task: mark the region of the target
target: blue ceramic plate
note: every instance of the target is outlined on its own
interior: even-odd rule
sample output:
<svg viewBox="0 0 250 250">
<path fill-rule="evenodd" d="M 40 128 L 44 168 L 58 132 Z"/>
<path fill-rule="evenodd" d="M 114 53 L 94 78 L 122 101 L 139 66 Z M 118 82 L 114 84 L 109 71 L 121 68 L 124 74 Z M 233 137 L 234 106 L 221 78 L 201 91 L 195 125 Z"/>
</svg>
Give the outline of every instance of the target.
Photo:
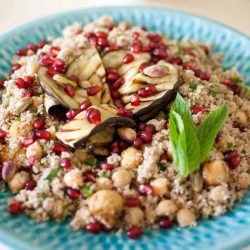
<svg viewBox="0 0 250 250">
<path fill-rule="evenodd" d="M 167 231 L 161 230 L 147 231 L 141 239 L 136 241 L 128 239 L 126 235 L 118 236 L 113 233 L 108 234 L 92 235 L 84 231 L 73 232 L 67 221 L 60 224 L 54 222 L 38 223 L 23 215 L 16 218 L 10 217 L 7 212 L 6 198 L 10 197 L 10 193 L 0 193 L 0 242 L 19 250 L 52 249 L 65 249 L 69 250 L 92 249 L 98 250 L 103 249 L 132 249 L 137 250 L 166 249 L 170 250 L 179 249 L 211 249 L 215 250 L 222 249 L 241 249 L 250 243 L 250 191 L 244 200 L 236 205 L 233 210 L 221 217 L 200 221 L 197 227 L 180 230 L 176 228 Z M 230 28 L 203 18 L 169 10 L 145 7 L 141 8 L 133 7 L 109 7 L 107 8 L 85 9 L 61 14 L 45 18 L 20 27 L 0 37 L 0 76 L 7 72 L 10 64 L 11 58 L 17 49 L 31 43 L 35 43 L 46 38 L 48 35 L 59 36 L 62 28 L 75 21 L 87 23 L 104 14 L 113 16 L 115 21 L 128 20 L 135 24 L 145 26 L 151 30 L 167 33 L 173 38 L 178 38 L 186 37 L 214 44 L 215 50 L 225 53 L 224 67 L 231 67 L 236 66 L 244 77 L 246 83 L 250 84 L 250 43 L 249 38 Z"/>
</svg>

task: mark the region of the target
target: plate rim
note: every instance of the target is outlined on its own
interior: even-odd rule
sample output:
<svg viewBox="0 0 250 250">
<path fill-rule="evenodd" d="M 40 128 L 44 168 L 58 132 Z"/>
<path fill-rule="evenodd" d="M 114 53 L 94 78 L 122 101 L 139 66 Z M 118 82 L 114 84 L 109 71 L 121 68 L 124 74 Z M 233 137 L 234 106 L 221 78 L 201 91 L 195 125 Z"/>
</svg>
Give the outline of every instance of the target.
<svg viewBox="0 0 250 250">
<path fill-rule="evenodd" d="M 65 16 L 71 15 L 74 13 L 82 13 L 90 11 L 91 12 L 99 11 L 101 9 L 103 10 L 112 8 L 112 10 L 117 9 L 126 9 L 133 10 L 141 12 L 146 11 L 170 12 L 174 14 L 179 14 L 188 18 L 197 18 L 198 20 L 205 21 L 216 26 L 217 27 L 228 30 L 241 37 L 250 41 L 250 36 L 226 24 L 216 20 L 196 14 L 166 7 L 156 7 L 149 5 L 136 6 L 132 5 L 111 5 L 109 6 L 91 7 L 69 10 L 71 11 L 65 11 L 59 12 L 49 15 L 44 16 L 16 26 L 8 31 L 0 35 L 0 44 L 4 42 L 7 39 L 13 37 L 16 33 L 20 33 L 21 30 L 26 30 L 31 28 L 53 20 Z M 5 231 L 0 228 L 0 242 L 9 247 L 15 249 L 18 245 L 18 249 L 22 250 L 26 250 L 30 247 L 29 243 L 18 238 L 13 237 L 10 233 Z M 232 239 L 222 248 L 217 248 L 217 250 L 221 249 L 235 249 L 235 247 L 240 248 L 246 247 L 250 242 L 250 232 L 245 231 L 247 232 L 236 239 Z M 42 250 L 42 247 L 32 246 L 32 249 L 37 249 Z"/>
</svg>

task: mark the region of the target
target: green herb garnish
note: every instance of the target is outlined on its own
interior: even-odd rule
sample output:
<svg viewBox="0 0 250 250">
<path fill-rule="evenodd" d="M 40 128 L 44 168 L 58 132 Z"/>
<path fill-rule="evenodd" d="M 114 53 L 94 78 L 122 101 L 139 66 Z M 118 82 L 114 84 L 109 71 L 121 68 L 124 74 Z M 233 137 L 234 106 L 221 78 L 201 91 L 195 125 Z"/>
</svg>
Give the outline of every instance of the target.
<svg viewBox="0 0 250 250">
<path fill-rule="evenodd" d="M 109 171 L 105 170 L 101 170 L 98 172 L 98 176 L 103 177 L 108 177 L 109 175 Z"/>
<path fill-rule="evenodd" d="M 91 156 L 85 160 L 85 164 L 95 167 L 99 166 L 101 163 L 102 162 L 93 156 Z"/>
<path fill-rule="evenodd" d="M 82 189 L 82 193 L 84 197 L 89 198 L 92 194 L 91 189 L 90 191 L 90 187 L 91 186 L 87 185 L 83 187 L 85 188 Z"/>
<path fill-rule="evenodd" d="M 181 175 L 186 176 L 199 169 L 202 162 L 204 162 L 212 148 L 217 134 L 225 121 L 227 116 L 227 107 L 225 106 L 221 107 L 207 115 L 205 119 L 201 123 L 197 128 L 192 118 L 190 109 L 185 101 L 178 92 L 175 102 L 171 108 L 170 114 L 169 125 L 169 129 L 171 146 L 173 151 L 174 165 L 178 168 Z"/>
<path fill-rule="evenodd" d="M 21 122 L 21 116 L 17 116 L 16 119 L 16 120 Z"/>
<path fill-rule="evenodd" d="M 44 180 L 49 181 L 47 182 L 51 182 L 54 177 L 59 173 L 59 170 L 60 172 L 62 168 L 60 167 L 58 167 L 51 170 L 51 171 L 48 175 Z"/>
<path fill-rule="evenodd" d="M 184 50 L 182 47 L 179 47 L 176 55 L 180 58 L 183 59 L 184 55 L 185 55 Z"/>
<path fill-rule="evenodd" d="M 230 79 L 232 80 L 237 84 L 241 83 L 242 81 L 240 77 L 231 77 Z"/>
<path fill-rule="evenodd" d="M 189 83 L 189 87 L 193 90 L 191 91 L 195 91 L 197 89 L 198 85 L 198 84 L 192 81 L 190 81 Z"/>
</svg>

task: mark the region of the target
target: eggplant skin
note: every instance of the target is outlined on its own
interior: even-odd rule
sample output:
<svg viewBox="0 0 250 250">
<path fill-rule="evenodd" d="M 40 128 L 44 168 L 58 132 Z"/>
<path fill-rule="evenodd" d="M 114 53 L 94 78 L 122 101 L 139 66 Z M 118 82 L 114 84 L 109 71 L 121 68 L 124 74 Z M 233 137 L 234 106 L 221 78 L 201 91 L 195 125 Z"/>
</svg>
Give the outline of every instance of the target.
<svg viewBox="0 0 250 250">
<path fill-rule="evenodd" d="M 89 134 L 87 137 L 83 138 L 74 144 L 74 147 L 82 145 L 84 145 L 87 139 L 100 131 L 105 129 L 106 128 L 110 126 L 116 126 L 114 125 L 129 127 L 133 127 L 136 125 L 135 121 L 129 118 L 125 117 L 115 116 L 117 117 L 112 117 L 108 119 L 104 122 L 95 127 Z"/>
<path fill-rule="evenodd" d="M 133 117 L 142 121 L 144 121 L 148 120 L 153 117 L 159 112 L 161 111 L 165 111 L 165 107 L 172 101 L 174 100 L 177 92 L 178 87 L 182 85 L 183 81 L 183 78 L 180 76 L 178 76 L 178 80 L 175 84 L 172 90 L 167 91 L 165 95 L 159 99 L 154 101 L 147 107 L 140 110 L 135 113 L 134 113 Z"/>
</svg>

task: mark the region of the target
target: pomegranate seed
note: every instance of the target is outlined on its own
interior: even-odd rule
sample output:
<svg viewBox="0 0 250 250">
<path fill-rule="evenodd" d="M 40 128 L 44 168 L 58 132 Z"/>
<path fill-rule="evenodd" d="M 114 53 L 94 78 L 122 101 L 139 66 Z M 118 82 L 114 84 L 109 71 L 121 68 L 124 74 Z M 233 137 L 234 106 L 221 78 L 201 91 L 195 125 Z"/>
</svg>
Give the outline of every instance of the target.
<svg viewBox="0 0 250 250">
<path fill-rule="evenodd" d="M 43 48 L 47 43 L 47 41 L 43 40 L 45 41 L 42 41 L 37 44 L 38 48 Z"/>
<path fill-rule="evenodd" d="M 142 184 L 139 186 L 139 190 L 137 190 L 141 193 L 139 194 L 145 195 L 149 195 L 153 193 L 152 187 L 148 184 Z"/>
<path fill-rule="evenodd" d="M 118 91 L 115 89 L 111 89 L 110 93 L 112 98 L 116 100 L 116 99 L 120 99 L 120 95 Z"/>
<path fill-rule="evenodd" d="M 233 151 L 229 152 L 226 156 L 226 160 L 228 164 L 231 169 L 236 169 L 239 165 L 241 161 L 241 158 L 239 154 L 235 151 Z"/>
<path fill-rule="evenodd" d="M 75 35 L 78 35 L 82 33 L 83 31 L 83 29 L 78 29 L 75 33 Z"/>
<path fill-rule="evenodd" d="M 199 76 L 201 80 L 204 80 L 209 81 L 210 79 L 210 74 L 207 72 L 201 72 L 200 76 Z"/>
<path fill-rule="evenodd" d="M 100 111 L 94 108 L 89 108 L 87 111 L 87 119 L 90 123 L 99 124 L 101 121 L 101 116 Z"/>
<path fill-rule="evenodd" d="M 134 33 L 133 31 L 132 38 L 134 39 L 138 39 L 140 35 L 140 33 L 135 31 Z"/>
<path fill-rule="evenodd" d="M 139 39 L 137 43 L 133 43 L 132 47 L 131 45 L 131 50 L 133 53 L 137 53 L 141 52 L 142 48 L 141 41 L 140 43 Z"/>
<path fill-rule="evenodd" d="M 36 186 L 37 184 L 35 180 L 30 180 L 26 182 L 25 185 L 25 189 L 28 190 L 33 190 Z"/>
<path fill-rule="evenodd" d="M 180 65 L 184 64 L 183 63 L 182 59 L 178 57 L 177 57 L 173 59 L 173 64 Z"/>
<path fill-rule="evenodd" d="M 62 74 L 65 74 L 66 72 L 66 68 L 64 67 L 54 67 L 54 69 L 58 72 Z"/>
<path fill-rule="evenodd" d="M 52 77 L 56 74 L 58 73 L 51 67 L 50 66 L 47 70 L 47 73 Z"/>
<path fill-rule="evenodd" d="M 32 156 L 28 158 L 28 165 L 29 167 L 33 167 L 35 163 L 35 156 Z"/>
<path fill-rule="evenodd" d="M 57 154 L 61 154 L 63 152 L 68 152 L 69 150 L 67 147 L 61 144 L 57 143 L 56 142 L 53 146 L 53 151 L 57 153 Z"/>
<path fill-rule="evenodd" d="M 120 78 L 112 84 L 112 88 L 117 89 L 123 84 L 125 83 L 124 77 L 123 79 L 122 77 Z"/>
<path fill-rule="evenodd" d="M 106 163 L 102 163 L 101 166 L 101 168 L 105 170 L 112 171 L 114 168 L 115 167 L 111 164 Z"/>
<path fill-rule="evenodd" d="M 202 114 L 205 110 L 203 107 L 195 106 L 193 107 L 192 108 L 192 114 L 194 115 L 200 113 L 201 112 Z"/>
<path fill-rule="evenodd" d="M 24 93 L 24 96 L 27 97 L 32 97 L 34 94 L 34 89 L 26 89 Z"/>
<path fill-rule="evenodd" d="M 173 56 L 169 55 L 168 54 L 165 58 L 165 60 L 166 62 L 173 63 L 175 58 Z"/>
<path fill-rule="evenodd" d="M 31 130 L 32 131 L 29 131 L 27 138 L 27 139 L 31 139 L 35 141 L 36 140 L 36 136 L 35 131 Z"/>
<path fill-rule="evenodd" d="M 104 51 L 106 52 L 110 52 L 118 50 L 118 47 L 114 45 L 112 46 L 110 46 L 106 47 Z"/>
<path fill-rule="evenodd" d="M 6 136 L 7 134 L 8 133 L 2 130 L 0 130 L 0 139 L 4 139 Z"/>
<path fill-rule="evenodd" d="M 119 146 L 120 150 L 121 151 L 125 150 L 128 146 L 126 142 L 122 140 L 119 142 Z"/>
<path fill-rule="evenodd" d="M 130 62 L 134 61 L 134 56 L 131 54 L 126 54 L 123 58 L 123 63 L 126 64 L 130 63 Z"/>
<path fill-rule="evenodd" d="M 144 129 L 145 131 L 146 125 L 145 123 L 144 123 L 140 123 L 139 126 L 139 130 L 143 131 Z"/>
<path fill-rule="evenodd" d="M 73 110 L 69 110 L 66 114 L 66 118 L 69 120 L 71 120 L 77 116 L 81 111 L 80 109 L 71 109 Z"/>
<path fill-rule="evenodd" d="M 120 151 L 119 145 L 118 142 L 113 142 L 111 146 L 111 151 L 114 153 L 119 153 Z"/>
<path fill-rule="evenodd" d="M 149 47 L 142 47 L 141 51 L 142 49 L 142 52 L 149 52 L 150 51 Z"/>
<path fill-rule="evenodd" d="M 17 63 L 17 64 L 12 65 L 11 70 L 12 74 L 13 73 L 17 70 L 21 68 L 21 65 Z"/>
<path fill-rule="evenodd" d="M 68 196 L 72 199 L 74 200 L 78 200 L 80 197 L 80 192 L 78 190 L 71 188 L 67 188 L 67 192 L 66 190 Z"/>
<path fill-rule="evenodd" d="M 17 78 L 15 81 L 16 85 L 20 88 L 24 88 L 26 85 L 23 79 L 21 78 Z"/>
<path fill-rule="evenodd" d="M 124 108 L 119 108 L 118 112 L 117 113 L 118 116 L 120 116 L 132 118 L 133 116 L 133 115 L 132 111 Z"/>
<path fill-rule="evenodd" d="M 134 147 L 138 149 L 141 149 L 143 145 L 143 142 L 141 138 L 138 137 L 134 140 L 133 145 Z"/>
<path fill-rule="evenodd" d="M 71 169 L 72 165 L 70 159 L 65 157 L 66 158 L 61 159 L 60 166 L 66 169 Z"/>
<path fill-rule="evenodd" d="M 44 130 L 40 130 L 35 133 L 37 134 L 35 134 L 38 139 L 42 139 L 49 140 L 51 139 L 51 135 L 48 131 Z"/>
<path fill-rule="evenodd" d="M 128 237 L 132 239 L 135 239 L 143 235 L 143 232 L 141 228 L 137 226 L 134 226 L 130 228 L 127 233 Z"/>
<path fill-rule="evenodd" d="M 64 89 L 65 92 L 68 96 L 73 97 L 75 94 L 75 88 L 72 86 L 68 84 L 67 84 Z"/>
<path fill-rule="evenodd" d="M 65 62 L 61 59 L 56 59 L 54 62 L 53 66 L 56 67 L 64 67 L 65 66 Z"/>
<path fill-rule="evenodd" d="M 96 33 L 96 36 L 99 38 L 105 38 L 105 40 L 108 36 L 107 33 L 99 31 L 99 32 Z"/>
<path fill-rule="evenodd" d="M 138 92 L 139 96 L 143 97 L 147 97 L 147 93 L 145 89 L 140 89 Z"/>
<path fill-rule="evenodd" d="M 150 132 L 148 133 L 154 134 L 156 131 L 156 129 L 154 125 L 152 124 L 147 124 L 145 128 L 145 132 Z"/>
<path fill-rule="evenodd" d="M 22 144 L 23 147 L 27 147 L 32 144 L 34 143 L 34 139 L 28 138 L 27 138 L 23 140 L 21 144 Z"/>
<path fill-rule="evenodd" d="M 222 83 L 222 84 L 226 86 L 231 88 L 232 87 L 235 85 L 235 81 L 231 79 L 227 79 L 220 82 Z"/>
<path fill-rule="evenodd" d="M 100 223 L 96 222 L 94 223 L 89 223 L 86 227 L 86 229 L 89 233 L 96 234 L 100 233 L 102 230 L 102 225 Z"/>
<path fill-rule="evenodd" d="M 240 86 L 235 84 L 235 85 L 231 87 L 231 89 L 235 95 L 240 95 L 241 91 L 241 87 Z"/>
<path fill-rule="evenodd" d="M 85 110 L 91 106 L 91 102 L 87 100 L 87 101 L 82 102 L 80 106 L 80 110 L 84 111 Z"/>
<path fill-rule="evenodd" d="M 42 58 L 42 64 L 44 67 L 48 67 L 53 65 L 54 61 L 52 59 L 48 58 L 44 58 L 43 60 Z"/>
<path fill-rule="evenodd" d="M 35 45 L 31 44 L 30 43 L 27 47 L 27 49 L 32 51 L 35 52 L 37 51 L 37 47 Z"/>
<path fill-rule="evenodd" d="M 155 94 L 156 93 L 156 89 L 155 86 L 151 85 L 150 85 L 146 87 L 145 90 L 147 94 L 147 96 L 151 96 Z"/>
<path fill-rule="evenodd" d="M 80 80 L 79 79 L 77 76 L 72 74 L 73 75 L 71 75 L 67 78 L 70 79 L 72 81 L 76 82 L 78 84 Z"/>
<path fill-rule="evenodd" d="M 167 120 L 164 125 L 164 128 L 167 129 L 169 128 L 169 122 Z"/>
<path fill-rule="evenodd" d="M 97 45 L 98 45 L 102 48 L 104 48 L 108 46 L 109 45 L 107 39 L 102 37 L 98 37 L 100 38 L 97 38 Z"/>
<path fill-rule="evenodd" d="M 140 103 L 139 95 L 134 95 L 131 100 L 131 105 L 134 106 L 138 106 Z"/>
<path fill-rule="evenodd" d="M 38 60 L 41 61 L 46 59 L 50 59 L 50 57 L 47 53 L 43 52 L 41 52 L 38 57 Z"/>
<path fill-rule="evenodd" d="M 17 55 L 22 56 L 26 56 L 27 54 L 27 50 L 23 49 L 19 49 L 17 52 Z"/>
<path fill-rule="evenodd" d="M 142 63 L 139 69 L 139 72 L 142 73 L 143 73 L 144 69 L 150 66 L 150 63 Z"/>
<path fill-rule="evenodd" d="M 148 143 L 152 141 L 152 134 L 147 131 L 142 131 L 140 135 L 140 138 L 144 141 L 142 142 Z"/>
<path fill-rule="evenodd" d="M 163 42 L 160 42 L 159 44 L 159 48 L 165 50 L 167 49 L 167 45 Z"/>
<path fill-rule="evenodd" d="M 23 79 L 26 84 L 26 88 L 30 86 L 34 83 L 34 78 L 30 76 L 25 76 Z"/>
<path fill-rule="evenodd" d="M 0 88 L 3 88 L 4 87 L 5 79 L 0 79 Z"/>
<path fill-rule="evenodd" d="M 89 39 L 97 36 L 93 33 L 91 32 L 89 32 L 85 34 L 85 37 Z"/>
<path fill-rule="evenodd" d="M 49 55 L 55 58 L 60 50 L 62 50 L 58 47 L 51 47 L 49 51 Z"/>
<path fill-rule="evenodd" d="M 115 100 L 115 105 L 120 109 L 124 109 L 124 107 L 123 103 L 120 99 L 116 99 L 118 100 Z"/>
<path fill-rule="evenodd" d="M 172 228 L 174 224 L 173 221 L 170 220 L 166 218 L 165 219 L 161 219 L 159 222 L 159 224 L 160 228 L 167 229 L 171 228 L 171 226 Z"/>
<path fill-rule="evenodd" d="M 125 202 L 126 204 L 126 206 L 131 207 L 140 206 L 141 204 L 141 202 L 139 198 L 135 197 L 130 197 L 132 198 L 127 198 Z"/>
<path fill-rule="evenodd" d="M 92 86 L 87 89 L 87 93 L 89 96 L 93 96 L 100 92 L 101 91 L 101 87 L 97 85 L 93 86 Z"/>
<path fill-rule="evenodd" d="M 118 77 L 117 73 L 109 73 L 106 78 L 107 78 L 108 81 L 113 81 L 111 82 L 118 80 L 119 76 Z"/>
<path fill-rule="evenodd" d="M 15 201 L 9 204 L 9 213 L 12 215 L 17 215 L 23 212 L 23 209 L 21 203 L 17 201 Z"/>
<path fill-rule="evenodd" d="M 189 70 L 193 70 L 193 65 L 189 63 L 184 63 L 183 66 L 184 69 Z"/>
<path fill-rule="evenodd" d="M 84 180 L 88 182 L 93 182 L 95 179 L 94 174 L 91 172 L 86 172 L 84 175 Z"/>
<path fill-rule="evenodd" d="M 44 128 L 45 124 L 45 120 L 41 118 L 37 119 L 34 123 L 34 128 L 36 129 L 40 129 Z"/>
<path fill-rule="evenodd" d="M 155 42 L 159 42 L 161 40 L 161 36 L 158 34 L 149 33 L 147 36 L 148 39 Z"/>
<path fill-rule="evenodd" d="M 162 59 L 166 57 L 167 55 L 167 54 L 164 50 L 157 48 L 153 50 L 153 55 Z"/>
<path fill-rule="evenodd" d="M 117 70 L 114 68 L 108 68 L 107 67 L 106 72 L 109 73 L 117 74 Z"/>
</svg>

